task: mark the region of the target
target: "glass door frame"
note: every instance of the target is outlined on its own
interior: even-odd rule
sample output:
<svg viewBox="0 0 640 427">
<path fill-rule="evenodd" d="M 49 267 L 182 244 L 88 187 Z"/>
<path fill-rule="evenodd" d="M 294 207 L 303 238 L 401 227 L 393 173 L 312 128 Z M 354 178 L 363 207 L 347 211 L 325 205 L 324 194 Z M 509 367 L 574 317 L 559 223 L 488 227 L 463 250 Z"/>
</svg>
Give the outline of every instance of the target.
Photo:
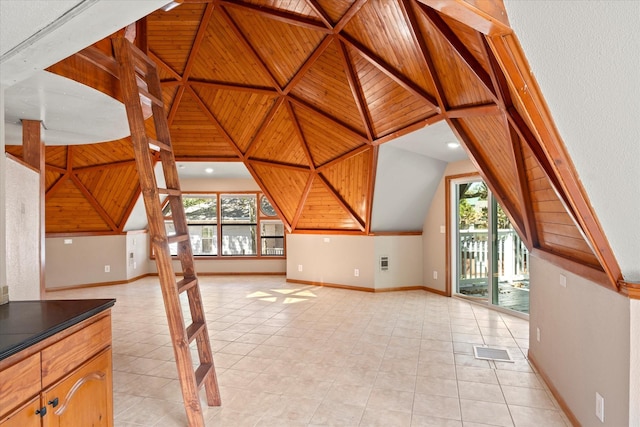
<svg viewBox="0 0 640 427">
<path fill-rule="evenodd" d="M 498 278 L 497 258 L 492 249 L 487 251 L 488 279 L 487 277 L 488 293 L 487 298 L 470 297 L 457 292 L 458 257 L 459 251 L 458 226 L 457 185 L 464 183 L 477 182 L 485 182 L 479 174 L 473 173 L 454 175 L 445 177 L 445 189 L 446 207 L 445 211 L 446 220 L 445 224 L 446 230 L 446 266 L 447 270 L 446 285 L 446 292 L 448 296 L 462 298 L 469 301 L 489 306 L 493 309 L 529 320 L 529 314 L 503 307 L 498 304 L 498 296 L 495 291 L 499 287 L 494 285 Z M 489 240 L 493 249 L 497 242 L 498 236 L 497 211 L 494 215 L 498 203 L 492 192 L 488 189 L 487 207 Z"/>
</svg>

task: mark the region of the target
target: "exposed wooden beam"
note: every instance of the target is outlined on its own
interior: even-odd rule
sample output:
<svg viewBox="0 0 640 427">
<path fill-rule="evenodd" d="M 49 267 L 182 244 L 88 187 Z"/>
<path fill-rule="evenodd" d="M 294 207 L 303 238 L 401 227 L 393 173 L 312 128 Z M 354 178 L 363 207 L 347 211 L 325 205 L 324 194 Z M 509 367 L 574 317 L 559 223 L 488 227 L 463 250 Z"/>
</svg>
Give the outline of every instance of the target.
<svg viewBox="0 0 640 427">
<path fill-rule="evenodd" d="M 437 103 L 441 111 L 445 111 L 449 106 L 446 100 L 445 92 L 440 81 L 437 71 L 430 54 L 426 41 L 422 36 L 419 23 L 414 11 L 410 0 L 402 0 L 400 3 L 406 18 L 408 20 L 412 38 L 414 43 L 419 47 L 419 51 L 427 68 L 428 75 L 436 91 L 435 95 Z"/>
<path fill-rule="evenodd" d="M 509 124 L 508 119 L 504 116 L 504 125 L 508 127 L 509 135 L 512 145 L 512 152 L 518 178 L 518 188 L 520 196 L 520 202 L 523 207 L 522 212 L 525 233 L 526 233 L 523 240 L 530 252 L 535 247 L 539 247 L 539 241 L 533 206 L 529 184 L 526 173 L 526 167 L 520 139 L 516 130 Z"/>
<path fill-rule="evenodd" d="M 373 146 L 372 151 L 370 167 L 370 171 L 368 179 L 367 204 L 366 222 L 366 226 L 365 231 L 367 234 L 372 232 L 371 227 L 371 223 L 373 207 L 373 203 L 377 168 L 379 150 L 379 146 Z"/>
<path fill-rule="evenodd" d="M 340 33 L 353 17 L 354 17 L 364 4 L 366 4 L 368 0 L 356 0 L 349 8 L 339 21 L 334 27 L 334 33 L 336 34 Z"/>
<path fill-rule="evenodd" d="M 100 69 L 108 73 L 114 77 L 119 78 L 119 71 L 118 66 L 114 58 L 111 56 L 106 55 L 103 51 L 94 46 L 90 46 L 76 53 L 77 56 L 82 58 L 88 62 L 94 65 Z"/>
<path fill-rule="evenodd" d="M 497 35 L 505 34 L 511 31 L 504 6 L 502 0 L 492 1 L 462 0 L 416 0 L 484 34 Z"/>
<path fill-rule="evenodd" d="M 276 211 L 279 217 L 282 221 L 289 234 L 292 230 L 292 225 L 287 219 L 279 205 L 274 200 L 261 178 L 256 172 L 251 163 L 258 163 L 254 161 L 246 161 L 245 165 L 256 182 L 263 192 L 267 197 L 269 201 Z"/>
<path fill-rule="evenodd" d="M 447 110 L 445 115 L 450 118 L 479 117 L 477 116 L 497 115 L 502 114 L 502 112 L 497 104 L 491 103 L 492 104 L 487 104 L 464 107 L 459 107 Z"/>
<path fill-rule="evenodd" d="M 340 40 L 336 39 L 336 43 L 338 44 L 340 55 L 345 73 L 347 77 L 350 88 L 366 132 L 368 141 L 370 144 L 373 142 L 374 136 L 372 121 L 366 106 L 367 104 L 363 94 L 361 88 L 357 83 L 356 75 L 351 62 L 348 57 L 348 53 L 346 47 Z"/>
<path fill-rule="evenodd" d="M 251 164 L 271 167 L 275 167 L 293 170 L 299 172 L 310 172 L 312 169 L 308 166 L 304 166 L 274 161 L 269 160 L 255 159 L 248 159 L 247 163 Z"/>
<path fill-rule="evenodd" d="M 147 55 L 156 63 L 158 67 L 163 69 L 173 77 L 178 82 L 182 81 L 183 77 L 164 61 L 156 54 L 149 48 Z M 163 84 L 166 82 L 162 82 Z"/>
<path fill-rule="evenodd" d="M 317 31 L 329 34 L 332 31 L 330 27 L 328 28 L 324 22 L 322 23 L 304 16 L 298 15 L 281 10 L 274 9 L 249 3 L 239 2 L 231 0 L 224 0 L 219 3 L 227 8 L 238 8 L 248 10 L 271 19 L 279 21 L 288 24 L 306 28 Z"/>
<path fill-rule="evenodd" d="M 138 183 L 135 190 L 132 195 L 122 216 L 122 220 L 118 227 L 118 232 L 124 233 L 124 229 L 129 218 L 137 202 L 141 192 L 140 184 Z"/>
<path fill-rule="evenodd" d="M 292 231 L 295 231 L 297 227 L 297 224 L 301 215 L 313 185 L 314 180 L 318 173 L 310 173 L 305 188 L 301 197 L 297 208 L 292 221 Z"/>
<path fill-rule="evenodd" d="M 316 0 L 306 0 L 307 5 L 313 9 L 315 13 L 319 16 L 322 22 L 328 29 L 333 30 L 333 26 L 329 17 L 324 10 Z"/>
<path fill-rule="evenodd" d="M 425 119 L 422 119 L 399 130 L 385 135 L 374 140 L 373 145 L 378 146 L 382 144 L 390 141 L 399 137 L 423 128 L 439 122 L 446 119 L 446 115 L 439 114 L 435 114 Z"/>
<path fill-rule="evenodd" d="M 135 160 L 124 160 L 122 161 L 118 161 L 110 163 L 94 165 L 74 168 L 74 173 L 77 173 L 93 171 L 103 170 L 122 167 L 134 165 L 136 164 Z"/>
<path fill-rule="evenodd" d="M 438 112 L 441 112 L 441 110 L 436 99 L 435 99 L 414 83 L 399 73 L 383 60 L 360 43 L 346 34 L 340 34 L 340 39 L 354 48 L 361 55 L 384 74 L 404 89 L 416 96 L 421 98 L 429 104 L 432 108 Z"/>
<path fill-rule="evenodd" d="M 351 150 L 343 154 L 338 157 L 327 162 L 317 167 L 318 172 L 323 172 L 327 169 L 330 168 L 338 163 L 360 154 L 372 148 L 370 147 L 372 146 L 364 144 Z"/>
<path fill-rule="evenodd" d="M 295 131 L 298 137 L 300 142 L 302 143 L 302 147 L 308 162 L 311 170 L 314 171 L 316 168 L 314 160 L 307 143 L 305 139 L 296 116 L 291 106 L 290 102 L 285 102 L 286 108 L 289 115 L 293 123 Z"/>
<path fill-rule="evenodd" d="M 240 91 L 247 92 L 270 95 L 275 96 L 279 94 L 279 91 L 273 88 L 267 88 L 254 86 L 250 86 L 231 83 L 218 82 L 206 81 L 195 80 L 192 78 L 190 78 L 188 84 L 193 87 L 206 87 L 212 89 Z"/>
<path fill-rule="evenodd" d="M 422 12 L 465 63 L 496 101 L 495 89 L 492 84 L 491 78 L 479 62 L 467 47 L 451 29 L 437 12 L 430 8 L 420 4 Z"/>
</svg>

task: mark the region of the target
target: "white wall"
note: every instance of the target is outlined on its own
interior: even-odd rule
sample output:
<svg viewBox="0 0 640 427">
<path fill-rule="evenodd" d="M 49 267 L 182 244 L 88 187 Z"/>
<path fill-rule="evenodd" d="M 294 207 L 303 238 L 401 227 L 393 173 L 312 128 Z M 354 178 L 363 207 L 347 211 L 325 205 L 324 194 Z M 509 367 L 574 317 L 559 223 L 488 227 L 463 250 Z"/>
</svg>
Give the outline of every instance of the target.
<svg viewBox="0 0 640 427">
<path fill-rule="evenodd" d="M 422 273 L 420 265 L 422 254 L 421 236 L 359 236 L 337 235 L 295 234 L 287 236 L 287 279 L 326 284 L 338 285 L 370 289 L 383 289 L 412 286 L 422 286 Z M 382 254 L 389 256 L 390 268 L 386 273 L 379 270 L 379 258 Z M 359 275 L 355 277 L 355 269 L 359 269 Z M 298 270 L 302 265 L 302 271 Z"/>
<path fill-rule="evenodd" d="M 5 202 L 6 226 L 5 230 L 6 240 L 6 281 L 10 284 L 9 295 L 10 300 L 35 300 L 40 298 L 40 189 L 40 178 L 39 173 L 11 159 L 6 159 L 4 171 L 6 175 L 6 198 Z"/>
<path fill-rule="evenodd" d="M 126 281 L 128 277 L 127 270 L 127 235 L 113 235 L 108 236 L 57 237 L 46 239 L 46 253 L 47 259 L 45 273 L 45 282 L 47 290 L 62 287 Z M 105 265 L 110 265 L 110 272 L 105 272 Z M 64 240 L 71 240 L 71 244 L 65 244 Z"/>
<path fill-rule="evenodd" d="M 126 277 L 128 281 L 147 274 L 150 272 L 150 263 L 149 259 L 150 251 L 150 243 L 148 233 L 144 232 L 131 232 L 126 234 Z"/>
<path fill-rule="evenodd" d="M 445 180 L 447 176 L 478 172 L 471 161 L 466 160 L 448 164 L 437 188 L 426 216 L 424 220 L 423 231 L 423 278 L 425 286 L 442 292 L 446 292 L 446 250 L 445 246 L 447 237 L 446 233 L 441 233 L 441 227 L 444 227 L 446 223 L 445 210 L 446 206 L 445 193 Z M 433 279 L 433 271 L 437 271 L 438 279 Z"/>
<path fill-rule="evenodd" d="M 531 261 L 530 306 L 530 354 L 539 367 L 549 378 L 583 427 L 608 426 L 617 427 L 630 425 L 629 414 L 630 391 L 629 387 L 630 369 L 630 302 L 628 298 L 559 268 L 532 255 Z M 595 397 L 596 391 L 605 398 L 605 421 L 603 425 L 595 416 Z M 560 274 L 566 277 L 567 287 L 559 286 Z M 540 328 L 540 342 L 536 342 L 536 328 Z"/>
</svg>

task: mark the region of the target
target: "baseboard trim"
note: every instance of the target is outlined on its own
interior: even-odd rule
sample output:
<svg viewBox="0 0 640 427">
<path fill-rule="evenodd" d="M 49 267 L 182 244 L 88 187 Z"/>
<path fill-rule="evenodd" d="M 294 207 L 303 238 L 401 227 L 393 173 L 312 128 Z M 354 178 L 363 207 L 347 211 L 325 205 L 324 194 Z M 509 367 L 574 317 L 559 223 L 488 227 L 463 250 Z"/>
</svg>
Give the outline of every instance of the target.
<svg viewBox="0 0 640 427">
<path fill-rule="evenodd" d="M 286 278 L 288 283 L 292 283 L 333 288 L 344 289 L 364 292 L 377 293 L 403 291 L 411 291 L 420 290 L 435 293 L 443 296 L 447 296 L 445 292 L 434 289 L 422 285 L 384 288 L 359 287 L 355 286 L 325 282 L 318 282 Z"/>
<path fill-rule="evenodd" d="M 130 279 L 125 280 L 105 282 L 93 283 L 82 284 L 69 286 L 59 287 L 45 288 L 45 292 L 52 292 L 68 290 L 76 289 L 97 287 L 118 285 L 123 284 L 127 284 L 136 281 L 145 277 L 152 276 L 154 273 L 149 273 L 140 275 Z"/>
<path fill-rule="evenodd" d="M 580 427 L 582 425 L 580 423 L 573 413 L 569 408 L 566 402 L 550 380 L 546 373 L 541 369 L 532 356 L 530 351 L 528 351 L 527 356 L 529 361 L 542 378 L 551 392 L 554 397 L 572 425 L 576 427 Z"/>
<path fill-rule="evenodd" d="M 284 272 L 196 272 L 198 277 L 207 276 L 284 276 L 287 274 Z M 158 276 L 158 273 L 151 273 L 148 275 L 154 276 Z M 182 272 L 175 272 L 176 276 L 182 275 Z"/>
</svg>

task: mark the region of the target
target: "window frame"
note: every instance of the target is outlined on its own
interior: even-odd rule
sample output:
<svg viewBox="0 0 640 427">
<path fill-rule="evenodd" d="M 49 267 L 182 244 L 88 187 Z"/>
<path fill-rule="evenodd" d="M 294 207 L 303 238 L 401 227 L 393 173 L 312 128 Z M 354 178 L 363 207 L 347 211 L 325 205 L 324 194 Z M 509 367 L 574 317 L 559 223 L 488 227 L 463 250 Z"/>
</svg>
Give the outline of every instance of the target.
<svg viewBox="0 0 640 427">
<path fill-rule="evenodd" d="M 263 192 L 256 191 L 186 191 L 182 195 L 182 197 L 216 197 L 216 218 L 215 223 L 217 236 L 216 241 L 216 255 L 193 255 L 195 260 L 203 260 L 262 259 L 286 259 L 286 227 L 276 211 L 276 216 L 268 216 L 263 214 L 261 207 L 262 196 L 269 200 Z M 223 254 L 222 249 L 222 243 L 223 237 L 222 230 L 224 225 L 222 219 L 222 209 L 221 202 L 222 196 L 241 196 L 244 195 L 251 195 L 255 197 L 256 209 L 256 221 L 244 224 L 225 224 L 230 225 L 255 226 L 256 231 L 255 236 L 256 253 L 251 255 L 231 254 Z M 283 255 L 262 255 L 262 243 L 261 230 L 263 221 L 265 222 L 280 221 L 283 226 Z M 215 225 L 212 223 L 195 223 L 191 224 L 187 221 L 187 226 Z M 168 200 L 164 201 L 162 207 L 163 209 L 167 206 Z M 151 259 L 155 258 L 155 254 L 151 250 Z M 177 259 L 177 255 L 172 255 L 172 259 Z M 172 221 L 165 221 L 165 223 L 172 223 Z"/>
</svg>

